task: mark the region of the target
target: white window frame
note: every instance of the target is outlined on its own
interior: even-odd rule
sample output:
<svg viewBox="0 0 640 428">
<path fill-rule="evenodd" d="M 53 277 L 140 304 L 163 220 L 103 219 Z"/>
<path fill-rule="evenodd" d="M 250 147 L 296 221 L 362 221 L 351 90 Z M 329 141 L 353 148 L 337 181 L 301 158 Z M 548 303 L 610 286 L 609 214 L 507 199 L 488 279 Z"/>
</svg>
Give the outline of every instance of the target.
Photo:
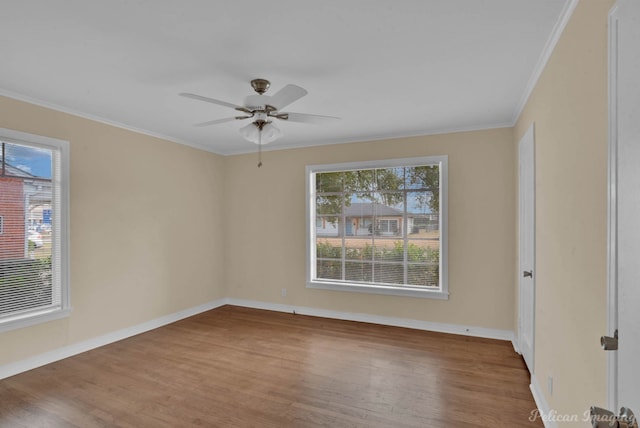
<svg viewBox="0 0 640 428">
<path fill-rule="evenodd" d="M 52 259 L 59 270 L 60 284 L 60 307 L 35 310 L 26 313 L 0 319 L 0 332 L 12 330 L 67 317 L 71 313 L 70 286 L 70 269 L 69 244 L 70 240 L 69 221 L 69 177 L 70 165 L 69 142 L 53 138 L 0 128 L 0 141 L 45 149 L 53 150 L 53 160 L 52 177 L 54 193 L 52 203 L 55 214 L 59 219 L 59 231 L 54 236 L 56 240 L 52 243 Z M 53 171 L 60 170 L 59 176 Z"/>
<path fill-rule="evenodd" d="M 306 166 L 306 238 L 306 284 L 307 288 L 366 293 L 427 298 L 447 300 L 449 295 L 448 288 L 448 227 L 447 223 L 448 197 L 448 155 L 422 157 L 391 159 L 376 161 L 353 162 Z M 315 279 L 316 259 L 316 201 L 315 174 L 325 172 L 336 172 L 353 170 L 419 166 L 439 164 L 440 180 L 439 224 L 440 228 L 440 259 L 439 273 L 440 287 L 436 289 L 429 289 L 418 287 L 354 283 L 341 281 L 323 280 Z"/>
<path fill-rule="evenodd" d="M 0 215 L 0 234 L 1 236 L 4 232 L 4 216 L 2 215 Z"/>
</svg>

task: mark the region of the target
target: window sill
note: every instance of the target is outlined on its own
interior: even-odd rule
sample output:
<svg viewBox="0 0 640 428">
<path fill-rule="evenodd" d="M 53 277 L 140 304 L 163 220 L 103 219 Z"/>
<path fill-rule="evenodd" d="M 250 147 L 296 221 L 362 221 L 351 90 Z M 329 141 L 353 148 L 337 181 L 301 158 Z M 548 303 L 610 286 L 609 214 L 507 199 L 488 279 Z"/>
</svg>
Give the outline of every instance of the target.
<svg viewBox="0 0 640 428">
<path fill-rule="evenodd" d="M 449 296 L 448 292 L 440 290 L 403 287 L 399 287 L 376 285 L 353 283 L 334 282 L 328 281 L 315 281 L 307 281 L 307 288 L 323 289 L 328 290 L 375 294 L 391 295 L 400 296 L 426 298 L 444 300 L 448 300 Z"/>
<path fill-rule="evenodd" d="M 71 314 L 71 309 L 64 309 L 44 310 L 28 314 L 20 317 L 10 318 L 0 322 L 0 333 L 8 331 L 27 327 L 67 317 Z"/>
</svg>

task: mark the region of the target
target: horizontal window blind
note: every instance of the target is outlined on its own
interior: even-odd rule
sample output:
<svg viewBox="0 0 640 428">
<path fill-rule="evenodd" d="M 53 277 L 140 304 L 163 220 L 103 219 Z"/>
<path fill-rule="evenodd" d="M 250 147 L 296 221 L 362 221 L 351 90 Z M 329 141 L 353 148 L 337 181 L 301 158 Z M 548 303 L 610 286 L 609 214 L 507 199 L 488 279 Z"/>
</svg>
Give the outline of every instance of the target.
<svg viewBox="0 0 640 428">
<path fill-rule="evenodd" d="M 441 255 L 442 243 L 440 208 L 441 188 L 441 163 L 339 170 L 324 170 L 322 166 L 311 173 L 311 189 L 310 208 L 313 218 L 310 222 L 313 226 L 310 231 L 312 243 L 311 254 L 311 281 L 431 290 L 441 290 Z"/>
<path fill-rule="evenodd" d="M 59 205 L 61 166 L 59 149 L 0 141 L 0 217 L 2 221 L 0 232 L 0 323 L 26 317 L 36 313 L 61 309 L 62 305 L 62 298 L 60 258 L 60 226 Z"/>
</svg>

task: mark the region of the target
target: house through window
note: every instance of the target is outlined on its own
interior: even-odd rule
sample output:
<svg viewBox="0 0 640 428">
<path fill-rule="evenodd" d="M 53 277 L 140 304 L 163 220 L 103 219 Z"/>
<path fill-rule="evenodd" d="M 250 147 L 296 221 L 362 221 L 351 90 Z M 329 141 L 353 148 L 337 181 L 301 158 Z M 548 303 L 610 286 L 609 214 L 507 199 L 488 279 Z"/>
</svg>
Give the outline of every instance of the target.
<svg viewBox="0 0 640 428">
<path fill-rule="evenodd" d="M 308 279 L 308 287 L 441 298 L 447 298 L 446 225 L 447 156 L 439 156 L 371 162 L 307 166 L 309 216 Z"/>
<path fill-rule="evenodd" d="M 67 147 L 66 142 L 0 129 L 0 219 L 0 331 L 62 316 L 68 309 L 68 282 L 66 265 L 68 261 L 66 250 L 67 181 L 65 171 L 67 167 Z"/>
</svg>

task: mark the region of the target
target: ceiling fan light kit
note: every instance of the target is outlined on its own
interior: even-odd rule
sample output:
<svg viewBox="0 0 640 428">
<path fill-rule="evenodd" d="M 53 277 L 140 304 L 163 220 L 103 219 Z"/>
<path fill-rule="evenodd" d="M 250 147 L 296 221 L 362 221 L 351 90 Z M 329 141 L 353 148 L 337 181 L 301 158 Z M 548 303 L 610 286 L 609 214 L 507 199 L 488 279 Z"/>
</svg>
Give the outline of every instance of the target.
<svg viewBox="0 0 640 428">
<path fill-rule="evenodd" d="M 271 84 L 267 79 L 253 79 L 250 83 L 257 95 L 251 95 L 245 98 L 244 105 L 239 105 L 190 93 L 180 93 L 181 96 L 232 108 L 246 115 L 213 120 L 194 125 L 202 127 L 239 120 L 254 119 L 251 123 L 243 127 L 239 131 L 242 137 L 251 142 L 258 144 L 260 149 L 262 144 L 266 144 L 275 140 L 283 135 L 282 131 L 274 125 L 272 119 L 304 123 L 316 123 L 340 118 L 335 117 L 298 113 L 280 112 L 281 109 L 298 100 L 307 94 L 306 89 L 290 84 L 281 89 L 272 96 L 265 95 Z"/>
<path fill-rule="evenodd" d="M 259 125 L 253 122 L 239 129 L 241 136 L 247 140 L 256 144 L 267 144 L 279 138 L 285 134 L 270 121 Z"/>
</svg>

